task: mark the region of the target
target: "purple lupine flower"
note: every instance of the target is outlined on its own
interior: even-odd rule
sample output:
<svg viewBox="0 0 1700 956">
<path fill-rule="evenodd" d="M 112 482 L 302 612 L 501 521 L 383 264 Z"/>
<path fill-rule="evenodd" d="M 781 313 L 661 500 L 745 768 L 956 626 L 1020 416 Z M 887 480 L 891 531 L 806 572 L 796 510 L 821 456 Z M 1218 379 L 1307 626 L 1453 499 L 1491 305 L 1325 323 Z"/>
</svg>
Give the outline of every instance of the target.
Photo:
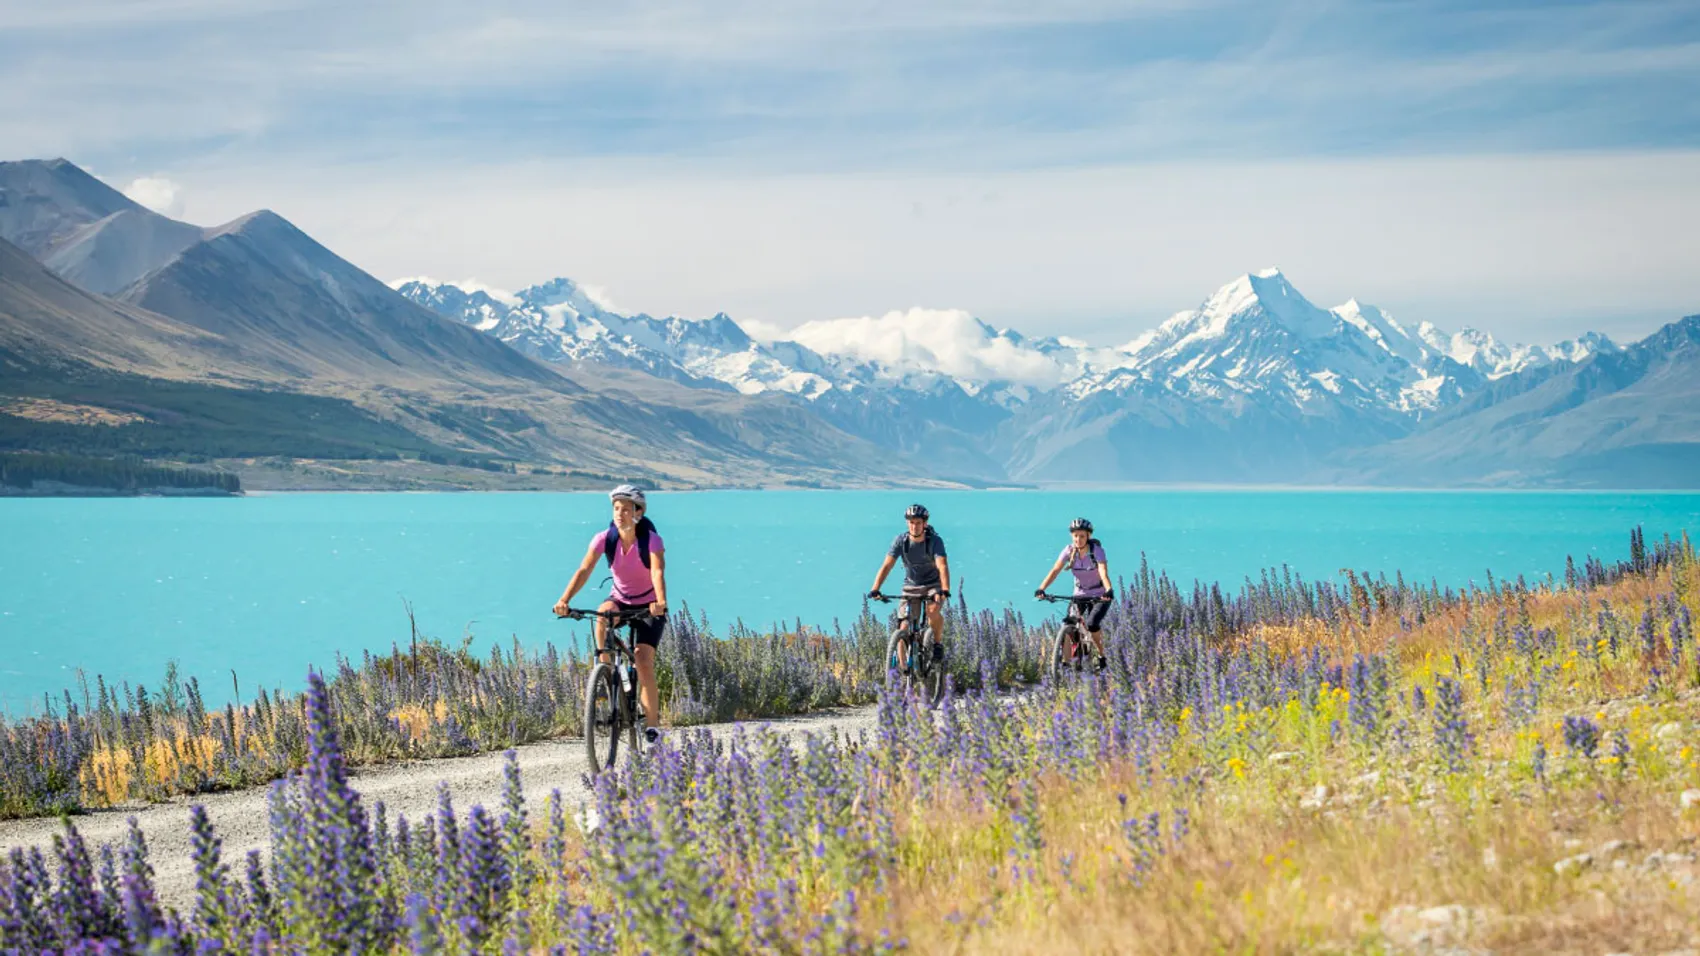
<svg viewBox="0 0 1700 956">
<path fill-rule="evenodd" d="M 503 798 L 504 812 L 501 819 L 503 838 L 504 867 L 516 888 L 530 883 L 532 873 L 528 858 L 530 843 L 524 797 L 517 752 L 511 749 L 505 752 Z"/>
<path fill-rule="evenodd" d="M 435 910 L 430 900 L 422 894 L 416 892 L 408 895 L 404 907 L 403 927 L 406 931 L 410 952 L 424 956 L 432 956 L 443 951 L 443 942 Z"/>
<path fill-rule="evenodd" d="M 1462 685 L 1448 677 L 1438 677 L 1435 684 L 1436 703 L 1433 713 L 1434 738 L 1444 767 L 1449 773 L 1460 773 L 1466 769 L 1468 758 L 1474 748 L 1474 736 L 1469 728 L 1465 711 Z"/>
<path fill-rule="evenodd" d="M 222 841 L 215 832 L 203 805 L 195 804 L 190 807 L 191 852 L 196 878 L 196 903 L 194 920 L 197 932 L 210 936 L 220 935 L 225 928 L 228 905 L 225 888 L 226 867 L 220 861 Z"/>
<path fill-rule="evenodd" d="M 53 913 L 60 938 L 65 941 L 116 936 L 116 928 L 107 922 L 107 910 L 100 898 L 94 866 L 85 843 L 68 818 L 63 821 L 64 834 L 53 837 L 53 846 L 58 865 L 58 880 L 52 900 Z M 46 879 L 39 881 L 40 889 L 46 889 Z"/>
<path fill-rule="evenodd" d="M 1566 747 L 1573 753 L 1578 753 L 1590 759 L 1595 756 L 1600 738 L 1600 728 L 1586 717 L 1576 717 L 1566 716 L 1563 721 L 1563 736 Z"/>
<path fill-rule="evenodd" d="M 266 881 L 260 850 L 249 850 L 245 858 L 245 871 L 246 895 L 252 917 L 260 926 L 270 926 L 273 914 L 272 896 Z"/>
</svg>

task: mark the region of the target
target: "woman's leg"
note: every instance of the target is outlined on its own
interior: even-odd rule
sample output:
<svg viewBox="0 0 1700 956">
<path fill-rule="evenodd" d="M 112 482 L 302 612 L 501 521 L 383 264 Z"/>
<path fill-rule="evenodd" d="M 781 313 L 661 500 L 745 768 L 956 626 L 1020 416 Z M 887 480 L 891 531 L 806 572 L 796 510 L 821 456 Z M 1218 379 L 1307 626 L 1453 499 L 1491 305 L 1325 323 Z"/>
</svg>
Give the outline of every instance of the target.
<svg viewBox="0 0 1700 956">
<path fill-rule="evenodd" d="M 650 728 L 657 728 L 659 724 L 659 698 L 656 671 L 656 648 L 640 642 L 635 649 L 636 666 L 640 688 L 640 697 L 644 710 L 646 726 Z"/>
<path fill-rule="evenodd" d="M 1102 635 L 1102 625 L 1104 618 L 1107 614 L 1109 605 L 1102 601 L 1094 602 L 1083 614 L 1084 624 L 1089 642 L 1092 646 L 1096 657 L 1101 661 L 1105 659 L 1105 653 Z"/>
<path fill-rule="evenodd" d="M 603 652 L 606 645 L 605 638 L 607 627 L 607 620 L 599 615 L 596 619 L 594 628 L 599 661 L 612 664 L 612 656 Z M 604 601 L 598 608 L 598 612 L 611 612 L 617 609 L 617 605 L 612 599 Z"/>
</svg>

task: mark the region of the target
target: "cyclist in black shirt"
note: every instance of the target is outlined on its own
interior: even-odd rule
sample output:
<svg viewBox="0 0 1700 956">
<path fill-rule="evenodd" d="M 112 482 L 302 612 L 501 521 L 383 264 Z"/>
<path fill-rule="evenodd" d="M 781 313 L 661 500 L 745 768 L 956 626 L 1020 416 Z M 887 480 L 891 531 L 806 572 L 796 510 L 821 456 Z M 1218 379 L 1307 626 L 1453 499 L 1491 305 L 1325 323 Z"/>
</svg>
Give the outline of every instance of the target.
<svg viewBox="0 0 1700 956">
<path fill-rule="evenodd" d="M 927 605 L 927 619 L 935 637 L 932 652 L 935 660 L 942 660 L 943 604 L 950 596 L 950 578 L 945 546 L 942 538 L 930 524 L 928 510 L 920 504 L 912 504 L 906 511 L 907 531 L 898 535 L 891 544 L 886 557 L 876 575 L 869 596 L 877 594 L 888 575 L 900 558 L 905 566 L 904 593 L 909 594 L 932 593 Z"/>
</svg>

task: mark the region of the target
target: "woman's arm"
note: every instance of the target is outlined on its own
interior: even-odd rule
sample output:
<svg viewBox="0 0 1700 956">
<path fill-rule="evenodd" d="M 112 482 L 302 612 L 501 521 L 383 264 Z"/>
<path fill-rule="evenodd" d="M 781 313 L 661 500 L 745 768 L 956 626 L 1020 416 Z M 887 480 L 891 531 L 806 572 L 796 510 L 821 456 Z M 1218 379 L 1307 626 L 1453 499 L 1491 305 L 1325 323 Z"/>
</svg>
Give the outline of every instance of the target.
<svg viewBox="0 0 1700 956">
<path fill-rule="evenodd" d="M 1107 560 L 1097 562 L 1097 567 L 1100 579 L 1104 587 L 1106 594 L 1110 593 L 1113 589 L 1110 576 L 1108 569 Z"/>
<path fill-rule="evenodd" d="M 1044 592 L 1052 583 L 1061 572 L 1064 566 L 1063 560 L 1059 558 L 1050 570 L 1045 576 L 1038 588 L 1038 592 Z"/>
<path fill-rule="evenodd" d="M 651 554 L 651 577 L 657 600 L 650 603 L 650 615 L 658 617 L 665 614 L 667 605 L 665 575 L 665 562 L 664 553 L 659 551 Z"/>
<path fill-rule="evenodd" d="M 568 608 L 571 600 L 587 581 L 591 575 L 596 562 L 602 555 L 602 551 L 593 545 L 587 551 L 579 567 L 571 579 L 562 596 L 555 606 L 554 611 L 557 615 L 564 614 Z"/>
</svg>

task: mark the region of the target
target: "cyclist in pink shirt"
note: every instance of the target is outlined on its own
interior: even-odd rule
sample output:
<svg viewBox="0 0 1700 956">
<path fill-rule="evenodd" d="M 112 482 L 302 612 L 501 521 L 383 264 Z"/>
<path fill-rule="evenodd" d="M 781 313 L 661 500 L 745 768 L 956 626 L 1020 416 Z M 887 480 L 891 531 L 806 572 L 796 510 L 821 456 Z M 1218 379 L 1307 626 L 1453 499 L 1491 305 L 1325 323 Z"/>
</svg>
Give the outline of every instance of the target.
<svg viewBox="0 0 1700 956">
<path fill-rule="evenodd" d="M 580 565 L 554 609 L 557 615 L 565 615 L 572 599 L 588 581 L 599 561 L 607 560 L 611 569 L 612 591 L 599 607 L 599 611 L 630 610 L 647 607 L 651 617 L 637 624 L 637 645 L 634 649 L 642 702 L 646 720 L 645 745 L 653 746 L 659 735 L 659 697 L 654 658 L 667 620 L 664 545 L 646 513 L 645 493 L 631 485 L 621 485 L 610 492 L 612 519 L 609 528 L 594 535 Z M 594 627 L 599 650 L 603 647 L 607 621 L 598 618 Z"/>
</svg>

